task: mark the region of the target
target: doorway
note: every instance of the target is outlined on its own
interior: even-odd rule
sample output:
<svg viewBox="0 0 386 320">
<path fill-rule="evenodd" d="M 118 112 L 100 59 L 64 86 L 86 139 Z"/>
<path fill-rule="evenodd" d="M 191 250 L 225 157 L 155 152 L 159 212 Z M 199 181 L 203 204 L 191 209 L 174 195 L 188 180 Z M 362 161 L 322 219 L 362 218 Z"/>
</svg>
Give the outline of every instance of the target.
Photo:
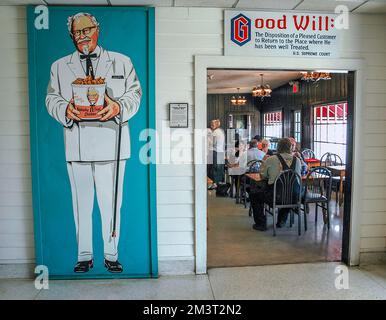
<svg viewBox="0 0 386 320">
<path fill-rule="evenodd" d="M 302 72 L 270 70 L 222 70 L 208 69 L 208 123 L 215 118 L 222 118 L 226 113 L 228 121 L 222 127 L 226 134 L 225 152 L 226 163 L 223 182 L 231 184 L 231 189 L 226 195 L 209 189 L 207 211 L 210 228 L 208 230 L 208 267 L 223 267 L 248 266 L 272 264 L 341 261 L 344 207 L 343 198 L 346 177 L 341 177 L 336 166 L 341 166 L 340 170 L 344 170 L 347 162 L 346 151 L 352 145 L 347 145 L 348 113 L 352 113 L 352 106 L 347 103 L 348 88 L 347 73 L 331 73 L 327 81 L 304 81 Z M 303 150 L 314 150 L 314 158 L 323 161 L 317 165 L 334 171 L 331 198 L 327 193 L 329 212 L 322 210 L 313 203 L 309 205 L 308 230 L 299 237 L 295 228 L 290 228 L 288 223 L 279 231 L 277 237 L 272 237 L 272 231 L 257 232 L 251 228 L 254 223 L 249 191 L 254 181 L 248 178 L 249 167 L 242 168 L 242 143 L 249 144 L 248 161 L 259 160 L 250 158 L 257 148 L 252 146 L 254 136 L 270 141 L 270 152 L 274 152 L 280 137 L 290 137 L 293 132 L 296 137 L 298 154 Z M 263 73 L 273 92 L 266 98 L 255 97 L 248 92 L 254 85 L 253 75 L 257 76 Z M 228 110 L 233 108 L 234 96 L 228 101 L 228 93 L 231 93 L 234 79 L 238 79 L 237 87 L 242 87 L 245 104 L 237 104 L 238 109 L 231 114 Z M 252 131 L 250 119 L 255 117 L 263 119 Z M 272 220 L 268 214 L 268 229 L 272 229 Z M 327 228 L 326 217 L 330 217 L 331 228 Z M 311 119 L 311 126 L 306 126 L 307 119 Z M 231 140 L 234 134 L 236 138 L 234 145 Z M 342 193 L 339 188 L 341 178 L 342 186 Z M 314 167 L 311 162 L 308 172 Z M 330 90 L 337 87 L 342 90 Z M 336 158 L 332 164 L 332 155 Z M 308 159 L 303 160 L 305 166 Z M 216 93 L 230 90 L 226 93 Z"/>
<path fill-rule="evenodd" d="M 198 80 L 206 75 L 207 69 L 214 68 L 227 68 L 234 67 L 238 69 L 244 68 L 249 69 L 253 67 L 259 70 L 259 66 L 264 65 L 272 70 L 287 70 L 279 58 L 259 58 L 258 60 L 253 58 L 247 58 L 241 61 L 235 57 L 196 57 L 196 92 L 195 96 L 196 100 L 196 128 L 203 128 L 206 123 L 206 86 L 199 84 Z M 361 120 L 354 117 L 355 109 L 361 99 L 361 90 L 360 85 L 361 81 L 362 67 L 360 61 L 354 60 L 330 60 L 322 66 L 318 59 L 316 64 L 314 59 L 305 59 L 301 61 L 290 58 L 286 60 L 286 65 L 290 65 L 299 70 L 306 70 L 312 68 L 342 70 L 355 70 L 355 79 L 353 72 L 348 74 L 348 86 L 355 87 L 355 96 L 353 89 L 347 99 L 353 107 L 353 111 L 350 115 L 352 123 L 359 127 Z M 349 212 L 352 207 L 354 209 L 344 216 L 343 228 L 347 229 L 343 233 L 343 245 L 342 260 L 350 265 L 354 265 L 358 263 L 359 251 L 358 213 L 355 206 L 357 201 L 355 197 L 351 197 L 351 192 L 354 195 L 359 192 L 360 184 L 359 182 L 351 186 L 345 191 L 348 195 L 344 200 L 344 205 Z M 196 165 L 196 174 L 195 178 L 196 188 L 196 211 L 197 215 L 196 220 L 197 231 L 196 236 L 196 272 L 201 273 L 206 272 L 207 262 L 207 244 L 206 246 L 207 235 L 201 226 L 206 226 L 206 220 L 203 224 L 203 219 L 206 215 L 202 216 L 198 212 L 206 212 L 207 197 L 206 190 L 202 188 L 206 180 L 204 166 Z M 360 165 L 360 159 L 352 150 L 348 150 L 354 160 L 356 165 Z M 348 176 L 355 176 L 355 171 L 352 173 L 352 165 L 348 163 L 347 168 Z M 359 130 L 355 132 L 355 142 L 359 143 L 360 138 Z M 347 143 L 353 146 L 354 140 Z M 198 190 L 198 186 L 201 186 L 202 190 Z M 349 126 L 349 132 L 353 127 Z M 348 134 L 348 137 L 353 136 Z"/>
</svg>

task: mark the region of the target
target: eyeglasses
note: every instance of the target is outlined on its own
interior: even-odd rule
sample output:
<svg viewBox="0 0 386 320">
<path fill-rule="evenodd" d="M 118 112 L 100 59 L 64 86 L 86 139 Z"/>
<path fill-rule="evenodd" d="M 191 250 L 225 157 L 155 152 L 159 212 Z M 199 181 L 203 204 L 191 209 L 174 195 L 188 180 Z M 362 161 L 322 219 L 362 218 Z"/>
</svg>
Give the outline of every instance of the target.
<svg viewBox="0 0 386 320">
<path fill-rule="evenodd" d="M 79 37 L 83 32 L 83 35 L 87 36 L 88 35 L 89 35 L 92 29 L 96 28 L 96 26 L 91 26 L 93 27 L 87 27 L 80 30 L 76 30 L 71 34 L 75 37 Z"/>
</svg>

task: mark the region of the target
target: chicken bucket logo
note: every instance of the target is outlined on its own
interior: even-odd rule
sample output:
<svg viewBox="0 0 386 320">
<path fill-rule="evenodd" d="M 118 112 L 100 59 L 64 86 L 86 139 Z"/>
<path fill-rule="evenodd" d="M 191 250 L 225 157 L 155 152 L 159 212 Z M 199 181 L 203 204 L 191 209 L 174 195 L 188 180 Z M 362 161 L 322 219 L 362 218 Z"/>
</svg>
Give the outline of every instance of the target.
<svg viewBox="0 0 386 320">
<path fill-rule="evenodd" d="M 247 43 L 251 40 L 251 21 L 249 18 L 242 14 L 238 14 L 238 15 L 231 19 L 231 41 L 235 43 L 240 46 L 242 46 Z"/>
</svg>

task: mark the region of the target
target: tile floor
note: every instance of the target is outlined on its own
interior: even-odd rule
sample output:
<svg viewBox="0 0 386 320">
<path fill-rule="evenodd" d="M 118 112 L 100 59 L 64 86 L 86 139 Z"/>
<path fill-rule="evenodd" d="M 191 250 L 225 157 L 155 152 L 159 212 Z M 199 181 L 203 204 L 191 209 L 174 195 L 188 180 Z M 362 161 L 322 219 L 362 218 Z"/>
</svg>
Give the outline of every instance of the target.
<svg viewBox="0 0 386 320">
<path fill-rule="evenodd" d="M 277 237 L 272 236 L 272 217 L 268 216 L 268 230 L 264 232 L 252 230 L 253 218 L 248 215 L 248 210 L 242 204 L 235 204 L 235 199 L 227 197 L 226 198 L 216 197 L 214 191 L 208 191 L 208 213 L 209 217 L 208 244 L 208 267 L 234 267 L 285 264 L 294 263 L 306 263 L 327 261 L 334 262 L 341 260 L 342 226 L 343 207 L 339 208 L 333 200 L 330 205 L 331 213 L 331 226 L 330 230 L 324 225 L 321 212 L 319 208 L 318 221 L 315 225 L 314 205 L 310 205 L 310 213 L 308 217 L 308 229 L 305 233 L 302 219 L 302 235 L 298 237 L 297 228 L 297 215 L 295 219 L 295 225 L 290 229 L 288 222 L 286 227 L 277 230 Z"/>
<path fill-rule="evenodd" d="M 181 299 L 205 299 L 209 300 L 216 299 L 311 299 L 386 299 L 386 265 L 374 265 L 361 268 L 350 268 L 348 274 L 349 289 L 335 289 L 335 282 L 338 275 L 335 272 L 340 263 L 332 262 L 328 263 L 315 263 L 250 267 L 220 268 L 210 269 L 207 275 L 166 276 L 158 279 L 140 280 L 63 280 L 49 281 L 49 290 L 36 290 L 32 280 L 0 279 L 0 299 L 120 299 L 164 299 L 168 300 Z"/>
</svg>

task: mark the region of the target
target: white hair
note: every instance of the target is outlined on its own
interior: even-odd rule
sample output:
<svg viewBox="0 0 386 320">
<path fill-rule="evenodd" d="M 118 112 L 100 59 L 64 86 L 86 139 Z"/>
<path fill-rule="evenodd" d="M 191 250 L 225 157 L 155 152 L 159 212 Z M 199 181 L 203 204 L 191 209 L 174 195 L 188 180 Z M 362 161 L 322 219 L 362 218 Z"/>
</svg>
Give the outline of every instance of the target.
<svg viewBox="0 0 386 320">
<path fill-rule="evenodd" d="M 92 20 L 93 24 L 97 27 L 99 27 L 99 23 L 94 16 L 88 13 L 81 12 L 67 18 L 67 25 L 69 33 L 71 34 L 72 29 L 72 25 L 74 21 L 74 20 L 78 19 L 83 16 L 88 17 Z"/>
</svg>

